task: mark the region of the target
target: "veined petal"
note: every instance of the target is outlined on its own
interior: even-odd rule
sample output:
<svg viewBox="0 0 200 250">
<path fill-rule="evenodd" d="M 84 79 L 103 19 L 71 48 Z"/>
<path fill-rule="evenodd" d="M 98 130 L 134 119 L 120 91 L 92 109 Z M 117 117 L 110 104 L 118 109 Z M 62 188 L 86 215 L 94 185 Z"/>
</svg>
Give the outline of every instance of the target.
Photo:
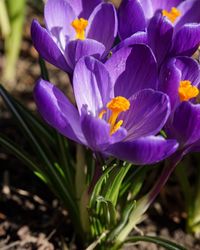
<svg viewBox="0 0 200 250">
<path fill-rule="evenodd" d="M 90 17 L 88 21 L 89 25 L 86 31 L 87 35 L 88 38 L 96 40 L 104 45 L 106 49 L 106 51 L 110 50 L 114 42 L 115 38 L 117 34 L 117 26 L 118 28 L 116 11 L 113 5 L 109 3 L 102 3 L 95 8 Z"/>
<path fill-rule="evenodd" d="M 120 130 L 111 136 L 110 133 L 110 126 L 105 120 L 94 117 L 93 115 L 88 113 L 86 108 L 83 107 L 81 115 L 81 124 L 83 133 L 85 137 L 90 148 L 94 151 L 101 152 L 106 151 L 107 147 L 113 143 L 121 141 L 126 135 L 126 130 L 122 128 L 118 129 Z"/>
<path fill-rule="evenodd" d="M 77 39 L 78 40 L 70 41 L 67 45 L 65 51 L 65 57 L 68 64 L 73 71 L 74 69 L 74 68 L 79 59 L 85 56 L 93 56 L 99 60 L 105 51 L 105 48 L 103 44 L 102 44 L 97 41 L 90 39 L 81 40 Z"/>
<path fill-rule="evenodd" d="M 112 54 L 116 52 L 118 50 L 124 47 L 126 47 L 136 44 L 146 44 L 146 45 L 148 44 L 147 33 L 145 32 L 138 32 L 132 35 L 132 36 L 127 38 L 123 40 L 111 50 Z"/>
<path fill-rule="evenodd" d="M 140 3 L 142 7 L 144 14 L 145 12 L 145 17 L 148 19 L 152 17 L 154 14 L 155 10 L 153 5 L 152 4 L 152 0 L 140 0 Z"/>
<path fill-rule="evenodd" d="M 54 39 L 63 51 L 66 45 L 66 44 L 71 37 L 72 40 L 75 36 L 75 32 L 72 26 L 71 27 L 71 22 L 76 18 L 75 14 L 72 8 L 67 2 L 66 0 L 48 0 L 46 4 L 45 3 L 44 13 L 46 26 L 47 28 L 51 33 L 54 38 Z"/>
<path fill-rule="evenodd" d="M 145 31 L 146 25 L 146 21 L 145 17 L 140 1 L 136 0 L 123 0 L 121 5 L 120 5 L 118 14 L 119 24 L 119 34 L 121 39 L 124 40 L 124 39 L 129 37 L 135 33 L 139 31 Z"/>
<path fill-rule="evenodd" d="M 165 93 L 169 96 L 172 110 L 180 103 L 180 97 L 179 99 L 178 89 L 180 85 L 180 81 L 189 80 L 193 86 L 197 86 L 200 82 L 200 68 L 197 62 L 194 60 L 188 57 L 177 57 L 169 60 L 165 63 L 161 69 L 160 74 L 159 85 L 159 89 Z"/>
<path fill-rule="evenodd" d="M 162 63 L 169 51 L 172 45 L 173 27 L 169 20 L 160 13 L 156 13 L 154 17 L 152 17 L 149 24 L 147 29 L 148 39 L 148 43 L 154 53 L 156 58 L 159 65 Z"/>
<path fill-rule="evenodd" d="M 166 0 L 168 1 L 164 0 L 151 0 L 154 11 L 155 12 L 157 10 L 166 9 L 164 10 L 170 11 L 172 7 L 176 7 L 177 5 L 183 1 L 184 0 Z M 144 3 L 145 0 L 143 0 Z"/>
<path fill-rule="evenodd" d="M 70 102 L 64 94 L 56 87 L 52 84 L 44 80 L 40 79 L 36 84 L 34 91 L 34 96 L 37 107 L 39 112 L 45 121 L 59 132 L 65 136 L 77 142 L 85 143 L 85 140 L 81 130 L 80 123 L 80 118 L 77 110 Z"/>
<path fill-rule="evenodd" d="M 128 98 L 138 91 L 142 89 L 148 88 L 157 89 L 157 64 L 154 56 L 150 48 L 145 45 L 141 44 L 136 44 L 129 47 L 122 48 L 113 54 L 110 58 L 105 64 L 106 67 L 109 72 L 112 72 L 111 76 L 114 83 L 115 81 L 115 96 L 121 95 Z"/>
<path fill-rule="evenodd" d="M 111 145 L 107 150 L 107 152 L 116 157 L 122 160 L 130 161 L 131 162 L 138 165 L 149 164 L 153 164 L 163 160 L 175 152 L 178 146 L 177 142 L 174 140 L 165 140 L 163 137 L 159 136 L 147 136 L 149 137 L 145 137 L 132 141 L 121 142 Z"/>
<path fill-rule="evenodd" d="M 170 132 L 169 136 L 178 140 L 182 146 L 184 146 L 189 145 L 194 143 L 200 139 L 200 104 L 193 104 L 189 102 L 182 102 L 177 108 L 175 111 L 172 123 L 170 127 Z"/>
<path fill-rule="evenodd" d="M 106 107 L 106 105 L 114 95 L 113 90 L 113 85 L 111 81 L 110 76 L 108 72 L 103 64 L 97 60 L 91 57 L 85 57 L 80 59 L 75 68 L 74 73 L 73 84 L 74 88 L 74 92 L 78 108 L 81 114 L 82 107 L 86 105 L 89 112 L 96 116 L 100 113 L 101 109 Z"/>
<path fill-rule="evenodd" d="M 191 56 L 197 49 L 200 43 L 200 24 L 186 24 L 177 32 L 173 40 L 172 54 L 175 55 Z"/>
<path fill-rule="evenodd" d="M 67 1 L 72 7 L 74 11 L 79 18 L 83 18 L 88 19 L 90 15 L 96 6 L 102 2 L 101 0 L 67 0 Z"/>
<path fill-rule="evenodd" d="M 140 91 L 134 95 L 129 99 L 130 103 L 130 109 L 124 113 L 121 114 L 119 118 L 123 120 L 123 126 L 127 131 L 127 136 L 124 141 L 132 141 L 139 138 L 151 135 L 155 135 L 161 130 L 165 123 L 168 117 L 170 112 L 170 108 L 169 99 L 167 95 L 157 91 L 148 89 Z"/>
<path fill-rule="evenodd" d="M 48 33 L 46 29 L 42 28 L 38 22 L 39 21 L 33 20 L 31 27 L 31 37 L 35 48 L 38 52 L 45 60 L 66 72 L 70 72 L 71 70 L 68 65 L 61 51 L 53 40 L 49 33 Z"/>
<path fill-rule="evenodd" d="M 199 12 L 200 8 L 200 1 L 198 0 L 185 0 L 187 1 L 182 1 L 178 6 L 179 11 L 181 12 L 181 15 L 178 19 L 176 23 L 175 29 L 178 30 L 185 24 L 188 23 L 200 23 L 200 16 Z"/>
</svg>

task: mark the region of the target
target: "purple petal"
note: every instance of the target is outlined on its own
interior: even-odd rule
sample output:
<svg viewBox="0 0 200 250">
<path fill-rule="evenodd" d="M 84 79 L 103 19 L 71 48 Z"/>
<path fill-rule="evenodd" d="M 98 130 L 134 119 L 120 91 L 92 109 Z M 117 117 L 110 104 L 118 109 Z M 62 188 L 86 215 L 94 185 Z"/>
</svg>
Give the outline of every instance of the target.
<svg viewBox="0 0 200 250">
<path fill-rule="evenodd" d="M 90 17 L 88 21 L 89 25 L 87 29 L 87 37 L 98 41 L 105 45 L 106 51 L 108 51 L 112 46 L 114 42 L 115 38 L 117 34 L 117 18 L 116 11 L 113 5 L 108 3 L 103 3 L 99 5 L 98 5 L 93 12 Z"/>
<path fill-rule="evenodd" d="M 96 6 L 102 2 L 101 0 L 67 0 L 67 1 L 72 7 L 74 11 L 79 18 L 83 18 L 88 19 L 90 15 Z"/>
<path fill-rule="evenodd" d="M 182 102 L 177 108 L 174 114 L 173 122 L 172 123 L 170 133 L 170 137 L 172 138 L 176 138 L 180 143 L 180 144 L 185 146 L 188 145 L 192 144 L 198 140 L 200 139 L 200 104 L 195 105 L 189 102 Z"/>
<path fill-rule="evenodd" d="M 94 40 L 90 39 L 81 40 L 77 39 L 78 40 L 70 41 L 67 45 L 65 50 L 65 54 L 66 60 L 72 70 L 73 70 L 75 66 L 79 59 L 85 56 L 89 56 L 89 55 L 93 56 L 98 59 L 100 59 L 105 50 L 105 49 L 104 45 Z"/>
<path fill-rule="evenodd" d="M 75 36 L 75 32 L 72 26 L 71 25 L 72 22 L 76 17 L 74 12 L 70 5 L 64 0 L 48 0 L 46 4 L 45 5 L 44 13 L 46 26 L 48 30 L 49 30 L 54 38 L 54 39 L 59 46 L 64 50 L 65 47 L 70 38 L 73 39 Z"/>
<path fill-rule="evenodd" d="M 154 12 L 159 9 L 164 9 L 168 11 L 170 11 L 172 7 L 178 7 L 176 6 L 184 0 L 151 0 L 154 11 Z M 145 0 L 143 0 L 144 3 Z"/>
<path fill-rule="evenodd" d="M 148 28 L 147 27 L 148 41 L 149 45 L 153 51 L 156 57 L 158 64 L 160 65 L 163 61 L 165 57 L 170 49 L 172 44 L 173 28 L 173 27 L 170 21 L 160 13 L 157 13 L 150 21 Z"/>
<path fill-rule="evenodd" d="M 87 106 L 88 110 L 95 116 L 98 116 L 98 113 L 100 113 L 101 109 L 105 107 L 108 102 L 113 96 L 113 85 L 110 78 L 109 74 L 105 67 L 102 63 L 91 57 L 87 57 L 80 59 L 75 68 L 73 81 L 75 98 L 80 114 L 83 106 Z"/>
<path fill-rule="evenodd" d="M 157 89 L 157 65 L 154 56 L 149 47 L 142 44 L 138 44 L 130 47 L 123 48 L 114 53 L 106 63 L 106 67 L 109 72 L 112 72 L 111 76 L 113 81 L 115 84 L 115 96 L 120 95 L 128 98 L 138 91 L 142 89 L 148 88 Z"/>
<path fill-rule="evenodd" d="M 53 127 L 62 134 L 67 137 L 77 142 L 85 143 L 85 141 L 80 126 L 80 118 L 77 110 L 70 102 L 64 94 L 57 88 L 52 84 L 44 80 L 40 79 L 36 84 L 34 91 L 34 96 L 37 107 L 39 112 L 47 123 Z"/>
<path fill-rule="evenodd" d="M 149 19 L 150 18 L 154 15 L 155 10 L 153 5 L 152 4 L 152 0 L 140 0 L 140 3 L 143 9 L 144 14 L 145 12 L 145 17 Z"/>
<path fill-rule="evenodd" d="M 180 85 L 180 81 L 187 80 L 191 81 L 192 85 L 196 86 L 199 84 L 200 80 L 200 68 L 197 62 L 194 60 L 190 58 L 186 57 L 176 57 L 178 58 L 173 58 L 168 61 L 161 69 L 159 82 L 159 89 L 165 93 L 169 96 L 172 110 L 180 103 L 180 97 L 179 99 L 178 89 Z"/>
<path fill-rule="evenodd" d="M 81 117 L 81 122 L 82 130 L 89 146 L 93 151 L 101 151 L 99 152 L 105 151 L 108 146 L 113 143 L 121 141 L 126 135 L 126 130 L 122 128 L 117 131 L 116 133 L 111 136 L 110 133 L 110 125 L 104 120 L 97 118 L 96 118 L 90 114 L 89 115 L 83 107 Z"/>
<path fill-rule="evenodd" d="M 145 31 L 146 26 L 146 22 L 145 17 L 141 4 L 138 0 L 124 0 L 120 6 L 119 9 L 119 17 L 118 15 L 119 21 L 119 33 L 120 37 L 122 40 L 130 36 L 139 31 Z"/>
<path fill-rule="evenodd" d="M 179 55 L 190 56 L 196 51 L 200 43 L 200 24 L 186 24 L 177 32 L 173 40 L 173 45 L 171 54 L 175 55 Z"/>
<path fill-rule="evenodd" d="M 118 50 L 124 47 L 126 47 L 136 44 L 148 44 L 147 37 L 147 33 L 145 32 L 138 32 L 134 34 L 130 37 L 129 37 L 122 41 L 111 50 L 113 52 L 111 53 L 115 53 Z"/>
<path fill-rule="evenodd" d="M 148 89 L 149 90 L 143 90 L 137 93 L 129 99 L 131 104 L 130 109 L 122 114 L 119 119 L 123 119 L 123 126 L 128 132 L 127 136 L 125 140 L 130 141 L 143 137 L 151 135 L 155 135 L 161 130 L 165 123 L 169 115 L 170 111 L 170 107 L 169 100 L 168 96 L 160 92 Z"/>
<path fill-rule="evenodd" d="M 175 28 L 176 28 L 176 30 L 180 29 L 184 24 L 189 23 L 199 23 L 200 21 L 200 13 L 199 15 L 200 7 L 200 1 L 198 0 L 185 0 L 187 1 L 183 1 L 179 6 L 178 4 L 178 8 L 181 13 L 181 15 L 179 19 L 177 20 Z"/>
<path fill-rule="evenodd" d="M 110 154 L 122 160 L 126 160 L 138 165 L 149 164 L 153 164 L 163 160 L 175 152 L 178 146 L 175 140 L 165 140 L 163 137 L 159 136 L 151 136 L 147 137 L 141 138 L 131 142 L 130 141 L 122 142 L 117 143 L 110 146 L 107 150 Z"/>
<path fill-rule="evenodd" d="M 58 67 L 64 71 L 69 72 L 71 71 L 61 51 L 51 37 L 47 30 L 41 27 L 39 23 L 35 20 L 33 20 L 31 27 L 31 37 L 35 48 L 41 56 L 42 57 L 47 61 L 52 64 Z"/>
</svg>

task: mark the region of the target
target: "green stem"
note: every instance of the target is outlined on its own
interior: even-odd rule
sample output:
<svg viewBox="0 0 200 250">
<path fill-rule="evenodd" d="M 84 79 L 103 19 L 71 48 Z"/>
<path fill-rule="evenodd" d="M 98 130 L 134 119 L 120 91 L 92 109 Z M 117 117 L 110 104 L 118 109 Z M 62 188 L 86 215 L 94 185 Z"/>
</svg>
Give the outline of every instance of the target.
<svg viewBox="0 0 200 250">
<path fill-rule="evenodd" d="M 89 200 L 86 183 L 86 169 L 85 154 L 84 149 L 82 145 L 77 144 L 76 167 L 75 186 L 76 184 L 76 198 L 78 202 L 79 208 L 80 218 L 82 226 L 84 232 L 87 233 L 90 231 L 89 221 L 89 217 L 87 208 L 89 204 Z"/>
<path fill-rule="evenodd" d="M 198 175 L 195 195 L 192 198 L 193 202 L 194 200 L 192 208 L 190 208 L 188 216 L 187 227 L 188 231 L 194 233 L 200 233 L 200 175 Z M 199 168 L 198 171 L 199 173 Z"/>
<path fill-rule="evenodd" d="M 5 3 L 5 0 L 0 0 L 0 30 L 3 36 L 3 37 L 7 37 L 9 35 L 10 31 L 10 24 L 8 15 Z"/>
<path fill-rule="evenodd" d="M 192 191 L 187 175 L 187 166 L 186 161 L 182 161 L 177 167 L 175 171 L 175 173 L 181 186 L 181 189 L 183 193 L 185 201 L 187 211 L 188 210 L 189 210 L 191 206 L 192 196 Z"/>
<path fill-rule="evenodd" d="M 8 81 L 12 81 L 15 79 L 16 65 L 17 60 L 19 55 L 20 48 L 22 37 L 24 20 L 25 16 L 25 10 L 26 0 L 17 0 L 13 5 L 13 0 L 7 0 L 7 5 L 8 13 L 10 21 L 10 26 L 11 30 L 10 34 L 6 37 L 5 41 L 6 57 L 6 62 L 5 67 L 3 73 L 3 78 Z"/>
</svg>

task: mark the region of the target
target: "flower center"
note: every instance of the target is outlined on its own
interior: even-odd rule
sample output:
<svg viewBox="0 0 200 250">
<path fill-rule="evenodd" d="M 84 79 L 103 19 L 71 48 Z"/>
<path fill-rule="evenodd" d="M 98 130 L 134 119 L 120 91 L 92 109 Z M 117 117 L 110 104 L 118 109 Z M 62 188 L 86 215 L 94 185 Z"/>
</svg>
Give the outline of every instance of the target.
<svg viewBox="0 0 200 250">
<path fill-rule="evenodd" d="M 130 106 L 130 104 L 129 100 L 121 96 L 118 96 L 114 98 L 109 102 L 107 103 L 107 107 L 110 111 L 111 109 L 111 114 L 109 118 L 108 122 L 110 125 L 110 135 L 114 134 L 121 126 L 123 124 L 123 120 L 117 121 L 117 119 L 121 112 L 123 112 L 129 110 Z M 99 118 L 102 119 L 103 115 L 107 112 L 105 109 L 101 111 L 99 115 Z"/>
<path fill-rule="evenodd" d="M 174 7 L 173 6 L 169 12 L 166 10 L 162 10 L 162 15 L 166 17 L 173 23 L 175 22 L 177 18 L 181 15 L 181 12 L 176 8 Z"/>
<path fill-rule="evenodd" d="M 183 80 L 185 81 L 181 81 L 180 84 L 178 91 L 180 99 L 180 101 L 187 101 L 191 99 L 192 98 L 197 97 L 197 96 L 199 93 L 199 91 L 197 87 L 196 86 L 192 86 L 190 81 L 188 80 Z"/>
<path fill-rule="evenodd" d="M 88 25 L 88 21 L 86 19 L 82 18 L 78 19 L 75 19 L 71 24 L 74 29 L 75 29 L 76 33 L 76 39 L 84 40 L 85 38 L 85 30 Z"/>
</svg>

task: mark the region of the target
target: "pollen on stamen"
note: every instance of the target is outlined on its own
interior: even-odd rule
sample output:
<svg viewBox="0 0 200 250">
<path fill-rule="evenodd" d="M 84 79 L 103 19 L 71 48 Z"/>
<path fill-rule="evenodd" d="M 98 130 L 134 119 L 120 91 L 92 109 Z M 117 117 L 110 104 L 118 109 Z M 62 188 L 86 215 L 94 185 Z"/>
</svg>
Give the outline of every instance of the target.
<svg viewBox="0 0 200 250">
<path fill-rule="evenodd" d="M 121 112 L 126 111 L 130 108 L 130 104 L 129 100 L 121 96 L 119 96 L 114 98 L 107 104 L 107 108 L 114 112 Z"/>
<path fill-rule="evenodd" d="M 76 33 L 76 39 L 84 40 L 85 38 L 85 29 L 86 29 L 88 25 L 88 21 L 86 19 L 82 18 L 78 19 L 75 19 L 71 24 L 74 29 L 75 29 Z"/>
<path fill-rule="evenodd" d="M 191 82 L 188 80 L 183 80 L 185 81 L 181 81 L 180 84 L 178 91 L 179 95 L 180 101 L 189 101 L 189 100 L 198 96 L 199 92 L 198 88 L 196 86 L 192 86 Z"/>
<path fill-rule="evenodd" d="M 121 126 L 123 122 L 122 120 L 118 121 L 117 122 L 118 117 L 122 111 L 123 112 L 129 110 L 130 106 L 130 104 L 129 100 L 121 96 L 118 96 L 114 98 L 107 104 L 107 108 L 111 110 L 112 113 L 111 114 L 109 118 L 108 122 L 110 125 L 110 135 L 111 135 L 117 131 Z"/>
<path fill-rule="evenodd" d="M 167 17 L 173 24 L 176 20 L 181 14 L 181 12 L 176 8 L 174 7 L 173 6 L 169 12 L 167 10 L 163 10 L 162 13 L 162 15 Z"/>
<path fill-rule="evenodd" d="M 121 120 L 117 122 L 111 130 L 110 133 L 111 135 L 115 133 L 122 125 L 123 124 L 123 120 Z"/>
<path fill-rule="evenodd" d="M 106 110 L 104 109 L 99 113 L 98 118 L 102 119 L 104 114 L 106 113 Z"/>
</svg>

